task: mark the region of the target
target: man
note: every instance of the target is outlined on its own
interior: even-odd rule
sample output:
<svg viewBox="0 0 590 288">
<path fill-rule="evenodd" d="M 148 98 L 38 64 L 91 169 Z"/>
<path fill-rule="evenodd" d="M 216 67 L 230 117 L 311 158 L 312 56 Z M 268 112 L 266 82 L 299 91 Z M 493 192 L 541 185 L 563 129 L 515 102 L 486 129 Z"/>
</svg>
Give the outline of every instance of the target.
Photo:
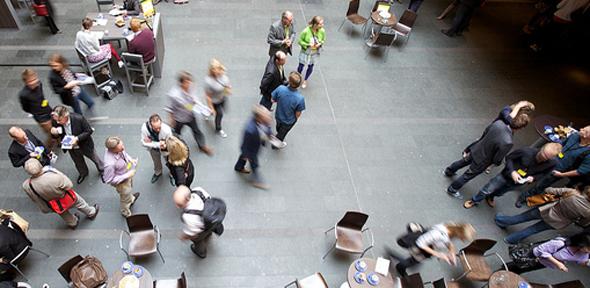
<svg viewBox="0 0 590 288">
<path fill-rule="evenodd" d="M 150 116 L 148 121 L 141 126 L 141 142 L 143 146 L 147 148 L 154 163 L 154 173 L 151 179 L 151 183 L 155 183 L 159 179 L 162 174 L 162 152 L 167 153 L 165 141 L 167 137 L 172 136 L 172 132 L 171 127 L 164 123 L 163 124 L 160 117 L 157 113 Z"/>
<path fill-rule="evenodd" d="M 44 168 L 40 162 L 36 159 L 30 159 L 26 161 L 24 166 L 25 170 L 31 177 L 22 184 L 23 189 L 29 197 L 38 207 L 42 213 L 54 212 L 50 207 L 49 201 L 68 197 L 65 193 L 71 193 L 75 195 L 76 200 L 72 207 L 74 207 L 87 216 L 87 219 L 94 220 L 99 212 L 99 204 L 94 204 L 91 208 L 87 203 L 79 194 L 72 190 L 73 186 L 72 182 L 66 175 L 54 168 L 48 166 Z M 69 228 L 74 229 L 78 226 L 79 218 L 77 214 L 72 215 L 68 210 L 59 215 L 66 223 Z"/>
<path fill-rule="evenodd" d="M 484 0 L 459 0 L 459 4 L 454 18 L 452 24 L 450 28 L 446 30 L 441 30 L 441 32 L 449 37 L 461 36 L 463 31 L 467 28 L 476 8 L 483 5 Z"/>
<path fill-rule="evenodd" d="M 284 66 L 286 63 L 287 57 L 285 53 L 281 51 L 277 51 L 269 60 L 267 63 L 263 77 L 261 81 L 260 88 L 261 93 L 262 97 L 260 101 L 260 105 L 265 106 L 268 110 L 272 110 L 272 98 L 271 93 L 279 86 L 284 85 L 287 83 L 284 70 Z"/>
<path fill-rule="evenodd" d="M 526 198 L 535 195 L 543 193 L 543 191 L 554 183 L 563 178 L 570 178 L 572 183 L 581 178 L 590 175 L 590 126 L 586 126 L 577 133 L 570 134 L 563 144 L 563 150 L 558 156 L 557 164 L 554 171 L 544 177 L 532 188 L 522 193 L 516 205 L 518 207 L 522 206 L 526 201 Z"/>
<path fill-rule="evenodd" d="M 25 233 L 16 223 L 7 218 L 0 220 L 0 281 L 12 280 L 15 277 L 8 271 L 14 271 L 14 267 L 10 263 L 11 260 L 16 258 L 27 246 L 33 246 L 32 242 L 27 237 Z M 20 257 L 20 259 L 12 264 L 18 265 L 25 257 Z M 19 287 L 15 285 L 9 287 Z"/>
<path fill-rule="evenodd" d="M 137 159 L 133 159 L 125 150 L 123 142 L 119 137 L 111 136 L 106 139 L 105 143 L 106 149 L 104 158 L 105 164 L 105 168 L 103 178 L 104 182 L 113 186 L 120 195 L 120 211 L 123 217 L 128 217 L 132 214 L 130 208 L 136 201 L 140 195 L 139 192 L 132 194 L 133 182 L 133 178 L 136 173 Z"/>
<path fill-rule="evenodd" d="M 22 167 L 26 161 L 33 158 L 39 160 L 43 166 L 50 165 L 50 161 L 51 157 L 48 150 L 40 140 L 30 131 L 28 129 L 24 130 L 22 128 L 14 126 L 9 129 L 9 135 L 13 140 L 8 150 L 8 154 L 12 164 L 15 167 Z"/>
<path fill-rule="evenodd" d="M 455 175 L 456 171 L 466 166 L 470 167 L 447 188 L 447 193 L 452 196 L 459 199 L 463 198 L 458 190 L 468 182 L 486 170 L 491 164 L 500 165 L 503 159 L 513 146 L 513 132 L 526 126 L 530 120 L 528 114 L 520 114 L 515 117 L 509 126 L 501 120 L 496 120 L 486 128 L 481 138 L 474 144 L 469 146 L 469 150 L 465 150 L 461 159 L 453 163 L 445 169 L 444 175 L 448 177 Z"/>
<path fill-rule="evenodd" d="M 261 180 L 261 178 L 257 172 L 258 165 L 258 154 L 261 146 L 264 145 L 264 141 L 270 137 L 272 132 L 270 126 L 272 122 L 271 113 L 264 107 L 257 105 L 253 110 L 254 117 L 250 119 L 245 129 L 241 147 L 241 153 L 234 167 L 235 171 L 246 174 L 252 173 L 251 181 L 253 186 L 262 189 L 266 189 L 270 188 Z M 245 167 L 247 161 L 250 162 L 251 170 L 247 170 Z"/>
<path fill-rule="evenodd" d="M 524 147 L 516 150 L 507 155 L 505 166 L 501 173 L 492 178 L 487 184 L 482 187 L 480 191 L 469 200 L 464 203 L 464 207 L 468 209 L 476 205 L 485 198 L 490 207 L 495 207 L 494 197 L 500 197 L 516 186 L 531 183 L 543 176 L 552 171 L 557 164 L 557 160 L 555 159 L 562 149 L 562 145 L 557 143 L 547 143 L 541 148 Z"/>
<path fill-rule="evenodd" d="M 293 16 L 292 12 L 288 11 L 284 11 L 281 16 L 281 20 L 274 22 L 270 27 L 269 32 L 267 38 L 267 42 L 270 46 L 269 49 L 269 56 L 273 56 L 278 51 L 283 51 L 284 53 L 292 55 L 291 51 L 293 42 L 295 37 L 295 32 L 293 22 Z"/>
<path fill-rule="evenodd" d="M 143 56 L 143 62 L 147 63 L 151 62 L 155 57 L 155 49 L 154 36 L 152 31 L 148 28 L 141 30 L 141 23 L 139 19 L 133 18 L 130 22 L 130 28 L 134 34 L 134 38 L 128 43 L 128 52 L 130 53 L 139 54 Z"/>
<path fill-rule="evenodd" d="M 193 84 L 193 78 L 191 74 L 185 71 L 181 71 L 178 77 L 178 86 L 173 87 L 168 94 L 168 96 L 170 103 L 166 108 L 170 115 L 172 125 L 175 133 L 180 135 L 182 128 L 186 125 L 191 128 L 194 138 L 200 150 L 210 156 L 214 153 L 205 143 L 205 139 L 203 134 L 199 129 L 193 109 L 194 105 L 198 103 L 197 96 Z"/>
<path fill-rule="evenodd" d="M 36 71 L 29 69 L 25 69 L 21 74 L 23 82 L 25 83 L 25 87 L 18 94 L 21 106 L 24 111 L 33 115 L 34 120 L 38 123 L 41 128 L 47 135 L 46 146 L 50 151 L 54 142 L 50 133 L 52 125 L 51 118 L 52 110 L 44 96 L 41 82 L 39 81 Z"/>
<path fill-rule="evenodd" d="M 69 152 L 79 174 L 77 180 L 77 184 L 81 184 L 85 180 L 89 173 L 87 164 L 84 159 L 85 156 L 94 163 L 99 174 L 103 175 L 103 162 L 96 152 L 93 140 L 91 136 L 94 131 L 86 119 L 81 115 L 74 113 L 70 113 L 66 106 L 59 105 L 54 108 L 53 115 L 54 121 L 51 129 L 51 133 L 54 137 L 59 139 L 61 144 L 66 136 L 73 137 L 71 149 L 64 149 L 64 153 Z"/>
<path fill-rule="evenodd" d="M 305 104 L 304 97 L 296 90 L 301 86 L 302 78 L 298 72 L 291 72 L 289 75 L 289 86 L 280 86 L 271 93 L 273 102 L 277 103 L 277 106 L 275 114 L 277 135 L 275 136 L 282 142 L 280 146 L 273 146 L 274 149 L 280 148 L 284 148 L 287 144 L 284 139 L 289 131 L 290 131 L 305 109 Z"/>
<path fill-rule="evenodd" d="M 128 16 L 136 16 L 140 14 L 141 14 L 141 8 L 140 1 L 138 0 L 124 0 L 123 3 L 124 16 L 130 15 Z"/>
<path fill-rule="evenodd" d="M 226 206 L 222 199 L 212 198 L 203 188 L 198 187 L 191 191 L 187 186 L 181 185 L 176 190 L 173 196 L 175 203 L 178 208 L 183 209 L 183 213 L 181 217 L 183 224 L 183 228 L 180 237 L 181 240 L 190 240 L 194 243 L 191 246 L 191 251 L 201 258 L 206 258 L 207 254 L 207 244 L 213 232 L 219 236 L 223 233 L 224 229 L 222 222 L 226 213 Z"/>
</svg>

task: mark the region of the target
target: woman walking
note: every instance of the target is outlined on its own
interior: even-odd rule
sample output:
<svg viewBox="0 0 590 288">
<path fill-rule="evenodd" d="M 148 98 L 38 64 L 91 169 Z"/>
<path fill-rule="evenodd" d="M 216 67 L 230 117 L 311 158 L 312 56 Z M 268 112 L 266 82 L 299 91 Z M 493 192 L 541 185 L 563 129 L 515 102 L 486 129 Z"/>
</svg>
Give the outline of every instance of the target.
<svg viewBox="0 0 590 288">
<path fill-rule="evenodd" d="M 194 167 L 190 158 L 188 146 L 180 139 L 175 136 L 169 136 L 166 140 L 166 147 L 169 153 L 166 165 L 169 169 L 171 178 L 170 179 L 172 185 L 177 187 L 183 185 L 190 187 L 194 178 Z"/>
<path fill-rule="evenodd" d="M 226 97 L 231 95 L 231 87 L 229 79 L 225 73 L 226 69 L 218 59 L 211 59 L 209 64 L 208 75 L 205 79 L 204 84 L 204 89 L 208 105 L 215 115 L 215 128 L 217 133 L 223 138 L 227 137 L 227 135 L 222 128 L 221 122 L 224 114 Z"/>
<path fill-rule="evenodd" d="M 52 69 L 49 73 L 49 81 L 54 92 L 59 95 L 63 104 L 70 106 L 74 109 L 74 112 L 81 115 L 83 114 L 80 105 L 80 101 L 84 102 L 87 106 L 89 111 L 92 111 L 94 104 L 92 97 L 85 92 L 80 85 L 80 83 L 75 74 L 69 69 L 69 65 L 66 58 L 59 54 L 53 54 L 49 59 L 49 65 Z"/>
<path fill-rule="evenodd" d="M 301 33 L 299 40 L 299 44 L 301 48 L 299 59 L 299 64 L 297 70 L 301 75 L 306 64 L 307 68 L 305 75 L 304 80 L 301 86 L 303 88 L 307 88 L 307 80 L 312 73 L 315 64 L 319 63 L 320 50 L 325 42 L 324 19 L 320 16 L 314 16 L 309 23 L 309 24 Z"/>
</svg>

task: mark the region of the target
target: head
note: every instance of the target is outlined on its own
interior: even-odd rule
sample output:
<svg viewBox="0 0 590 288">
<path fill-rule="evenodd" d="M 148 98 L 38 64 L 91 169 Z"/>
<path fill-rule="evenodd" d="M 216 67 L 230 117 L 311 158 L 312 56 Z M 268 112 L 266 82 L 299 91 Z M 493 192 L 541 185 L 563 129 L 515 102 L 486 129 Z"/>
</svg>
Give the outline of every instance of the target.
<svg viewBox="0 0 590 288">
<path fill-rule="evenodd" d="M 291 25 L 291 24 L 293 20 L 293 13 L 289 11 L 284 11 L 281 16 L 281 22 L 283 26 L 286 26 Z"/>
<path fill-rule="evenodd" d="M 189 150 L 186 144 L 176 136 L 170 136 L 165 140 L 167 149 L 169 153 L 168 158 L 168 162 L 173 165 L 177 166 L 179 165 L 183 165 L 189 156 Z"/>
<path fill-rule="evenodd" d="M 514 109 L 518 103 L 523 103 L 524 105 L 520 108 L 519 113 L 521 113 L 530 114 L 534 112 L 535 108 L 534 104 L 526 100 L 522 100 L 517 103 L 510 105 L 511 109 Z"/>
<path fill-rule="evenodd" d="M 82 26 L 84 30 L 89 30 L 93 25 L 93 20 L 90 18 L 87 17 L 82 20 Z"/>
<path fill-rule="evenodd" d="M 189 91 L 192 85 L 193 81 L 193 79 L 192 74 L 186 71 L 181 71 L 178 76 L 178 82 L 181 88 L 185 91 Z"/>
<path fill-rule="evenodd" d="M 57 105 L 54 109 L 52 113 L 52 117 L 57 123 L 61 125 L 65 125 L 69 120 L 70 113 L 67 107 L 66 107 L 62 105 Z"/>
<path fill-rule="evenodd" d="M 177 208 L 181 208 L 182 209 L 186 207 L 190 199 L 190 195 L 191 191 L 188 187 L 184 185 L 179 185 L 173 194 L 173 199 L 175 204 Z"/>
<path fill-rule="evenodd" d="M 140 20 L 136 18 L 132 18 L 130 21 L 129 26 L 131 30 L 135 33 L 141 30 L 141 22 Z"/>
<path fill-rule="evenodd" d="M 22 72 L 21 76 L 24 83 L 28 88 L 33 89 L 37 88 L 39 85 L 39 81 L 37 73 L 34 70 L 30 69 L 26 69 Z"/>
<path fill-rule="evenodd" d="M 39 160 L 38 160 L 34 158 L 30 158 L 25 162 L 24 167 L 25 171 L 30 175 L 33 177 L 37 177 L 42 174 L 42 169 L 43 167 Z"/>
<path fill-rule="evenodd" d="M 275 54 L 275 63 L 280 66 L 285 65 L 287 59 L 287 55 L 282 51 L 277 51 Z"/>
<path fill-rule="evenodd" d="M 310 25 L 313 30 L 317 30 L 318 29 L 323 28 L 324 24 L 324 20 L 323 17 L 319 16 L 314 16 L 308 24 Z"/>
<path fill-rule="evenodd" d="M 270 111 L 264 107 L 260 105 L 255 105 L 253 108 L 253 113 L 256 122 L 266 125 L 270 125 L 272 122 L 272 115 Z"/>
<path fill-rule="evenodd" d="M 566 242 L 568 246 L 578 248 L 583 252 L 588 253 L 590 253 L 590 235 L 586 233 L 580 233 L 570 237 Z"/>
<path fill-rule="evenodd" d="M 562 145 L 558 143 L 548 143 L 544 145 L 543 145 L 537 155 L 537 158 L 542 162 L 549 160 L 556 157 L 562 150 Z"/>
<path fill-rule="evenodd" d="M 589 126 L 583 127 L 579 132 L 580 137 L 585 140 L 590 140 L 590 124 Z"/>
<path fill-rule="evenodd" d="M 66 58 L 61 55 L 61 54 L 56 53 L 52 55 L 51 55 L 48 62 L 49 65 L 53 71 L 60 72 L 69 67 L 69 65 Z"/>
<path fill-rule="evenodd" d="M 162 123 L 161 118 L 158 114 L 152 114 L 149 118 L 149 122 L 152 129 L 157 133 L 159 133 L 160 132 Z"/>
<path fill-rule="evenodd" d="M 449 231 L 449 237 L 459 239 L 464 242 L 470 241 L 475 237 L 476 231 L 472 225 L 467 223 L 454 223 L 453 222 L 445 224 L 445 226 Z"/>
<path fill-rule="evenodd" d="M 301 74 L 295 71 L 293 71 L 289 73 L 288 81 L 290 87 L 296 89 L 300 87 L 302 81 L 302 77 Z"/>
<path fill-rule="evenodd" d="M 109 136 L 105 141 L 105 146 L 110 152 L 115 153 L 119 153 L 125 150 L 125 148 L 123 142 L 120 137 L 116 136 Z"/>
<path fill-rule="evenodd" d="M 218 60 L 214 58 L 210 60 L 208 70 L 209 75 L 215 78 L 221 77 L 225 72 L 226 70 L 225 66 Z"/>
<path fill-rule="evenodd" d="M 22 128 L 14 126 L 8 130 L 9 135 L 11 138 L 19 143 L 25 143 L 28 139 L 28 138 L 25 132 Z"/>
<path fill-rule="evenodd" d="M 512 121 L 510 125 L 510 128 L 513 130 L 518 130 L 523 128 L 527 126 L 530 121 L 530 116 L 527 114 L 523 113 L 519 113 Z"/>
</svg>

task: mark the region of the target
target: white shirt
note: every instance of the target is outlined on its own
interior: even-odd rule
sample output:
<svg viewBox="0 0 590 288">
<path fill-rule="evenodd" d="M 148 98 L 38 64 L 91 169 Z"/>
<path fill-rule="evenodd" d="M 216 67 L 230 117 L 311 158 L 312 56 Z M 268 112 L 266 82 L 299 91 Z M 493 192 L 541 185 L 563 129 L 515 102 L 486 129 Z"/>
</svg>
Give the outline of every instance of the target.
<svg viewBox="0 0 590 288">
<path fill-rule="evenodd" d="M 204 230 L 205 226 L 201 216 L 193 214 L 183 213 L 181 217 L 183 222 L 183 227 L 182 229 L 183 233 L 191 237 L 195 237 Z M 184 210 L 197 210 L 202 211 L 204 207 L 204 203 L 200 197 L 195 193 L 191 193 L 189 202 L 188 203 Z M 198 187 L 191 190 L 198 190 L 202 192 L 206 199 L 211 197 L 202 187 Z"/>
<path fill-rule="evenodd" d="M 151 140 L 150 134 L 147 128 L 147 123 L 144 123 L 141 128 L 141 142 L 143 146 L 149 149 L 160 149 L 160 143 L 156 141 L 146 142 L 146 138 Z M 172 130 L 170 126 L 164 123 L 161 123 L 161 128 L 159 133 L 158 134 L 158 138 L 160 141 L 164 141 L 167 137 L 172 136 Z"/>
<path fill-rule="evenodd" d="M 88 56 L 93 55 L 100 52 L 100 48 L 99 39 L 95 36 L 90 33 L 90 31 L 87 32 L 82 30 L 77 32 L 76 37 L 75 43 L 75 47 Z"/>
<path fill-rule="evenodd" d="M 446 249 L 451 242 L 450 238 L 448 234 L 448 229 L 442 224 L 436 224 L 432 228 L 422 235 L 416 240 L 416 246 L 422 249 L 427 247 L 432 248 L 439 250 Z"/>
</svg>

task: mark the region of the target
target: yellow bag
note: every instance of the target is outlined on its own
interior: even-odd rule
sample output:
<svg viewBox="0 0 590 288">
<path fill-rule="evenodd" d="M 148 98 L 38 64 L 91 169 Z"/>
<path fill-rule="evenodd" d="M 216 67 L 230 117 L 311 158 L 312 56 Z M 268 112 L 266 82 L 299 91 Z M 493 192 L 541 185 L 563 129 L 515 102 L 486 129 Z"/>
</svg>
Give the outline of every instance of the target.
<svg viewBox="0 0 590 288">
<path fill-rule="evenodd" d="M 0 209 L 0 219 L 4 219 L 8 218 L 19 226 L 23 232 L 27 232 L 29 228 L 29 222 L 28 222 L 23 218 L 15 212 L 12 210 L 8 210 Z"/>
</svg>

